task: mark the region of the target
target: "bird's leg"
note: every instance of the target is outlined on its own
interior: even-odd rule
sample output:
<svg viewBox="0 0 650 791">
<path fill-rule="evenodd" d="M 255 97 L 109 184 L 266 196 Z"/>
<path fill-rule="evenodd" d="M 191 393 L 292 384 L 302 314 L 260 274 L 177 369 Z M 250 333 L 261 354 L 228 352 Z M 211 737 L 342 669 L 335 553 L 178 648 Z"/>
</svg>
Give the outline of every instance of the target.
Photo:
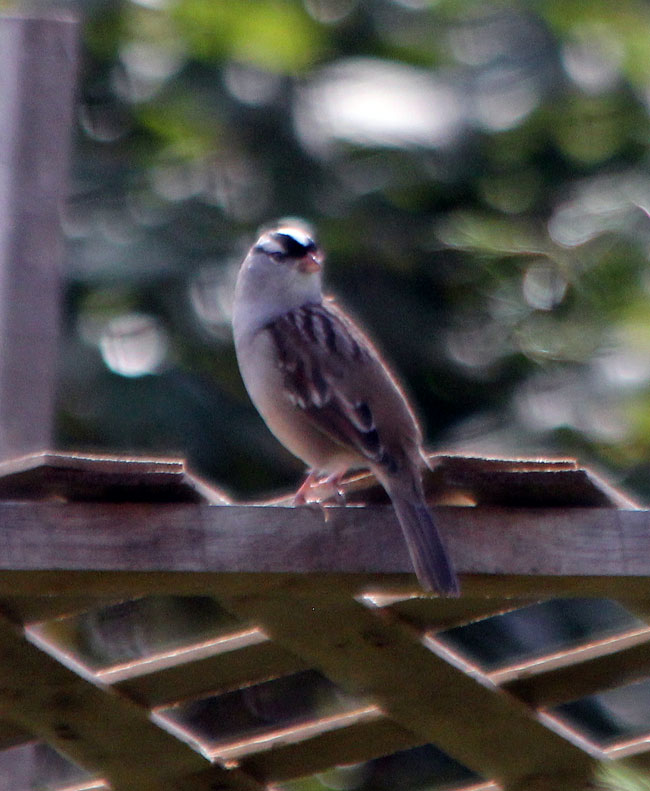
<svg viewBox="0 0 650 791">
<path fill-rule="evenodd" d="M 315 470 L 310 470 L 305 480 L 299 488 L 294 496 L 293 501 L 294 505 L 303 505 L 307 503 L 309 493 L 318 482 L 318 472 Z"/>
<path fill-rule="evenodd" d="M 323 499 L 332 499 L 336 505 L 343 506 L 346 501 L 344 493 L 340 485 L 343 477 L 344 473 L 337 472 L 330 475 L 319 483 L 319 484 L 332 493 L 328 495 Z"/>
<path fill-rule="evenodd" d="M 304 505 L 310 501 L 317 502 L 322 511 L 324 519 L 327 523 L 329 516 L 326 501 L 332 500 L 335 505 L 345 505 L 345 497 L 340 486 L 344 473 L 340 472 L 333 473 L 324 478 L 319 476 L 318 472 L 314 470 L 310 470 L 305 480 L 296 493 L 293 500 L 294 505 Z M 312 499 L 311 495 L 316 488 L 318 491 L 316 496 Z"/>
<path fill-rule="evenodd" d="M 319 503 L 322 511 L 325 523 L 329 521 L 329 510 L 332 505 L 339 506 L 345 505 L 345 497 L 340 485 L 344 473 L 339 472 L 331 474 L 319 482 L 319 488 L 322 488 L 322 496 Z"/>
</svg>

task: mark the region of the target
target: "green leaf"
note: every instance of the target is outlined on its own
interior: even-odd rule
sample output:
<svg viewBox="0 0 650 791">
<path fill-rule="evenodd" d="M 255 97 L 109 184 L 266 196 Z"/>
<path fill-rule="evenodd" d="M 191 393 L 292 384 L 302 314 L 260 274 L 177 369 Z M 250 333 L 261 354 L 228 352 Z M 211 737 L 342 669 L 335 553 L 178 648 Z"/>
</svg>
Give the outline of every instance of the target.
<svg viewBox="0 0 650 791">
<path fill-rule="evenodd" d="M 321 29 L 306 13 L 300 5 L 280 0 L 243 1 L 232 4 L 226 0 L 182 0 L 173 11 L 182 34 L 195 57 L 209 60 L 229 58 L 275 72 L 288 73 L 302 70 L 316 61 L 323 51 L 323 34 Z"/>
</svg>

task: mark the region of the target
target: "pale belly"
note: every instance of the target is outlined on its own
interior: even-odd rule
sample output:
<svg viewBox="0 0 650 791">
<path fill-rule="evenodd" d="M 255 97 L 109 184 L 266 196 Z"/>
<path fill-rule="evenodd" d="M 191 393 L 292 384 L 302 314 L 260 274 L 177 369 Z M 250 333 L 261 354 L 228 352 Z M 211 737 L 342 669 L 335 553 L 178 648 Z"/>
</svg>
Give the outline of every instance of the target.
<svg viewBox="0 0 650 791">
<path fill-rule="evenodd" d="M 289 451 L 302 460 L 311 468 L 325 474 L 337 474 L 351 468 L 365 466 L 363 458 L 354 451 L 343 447 L 316 428 L 302 410 L 290 401 L 284 393 L 283 374 L 276 361 L 274 345 L 267 332 L 262 331 L 251 339 L 240 340 L 236 345 L 241 374 L 250 397 L 259 412 L 274 435 Z"/>
</svg>

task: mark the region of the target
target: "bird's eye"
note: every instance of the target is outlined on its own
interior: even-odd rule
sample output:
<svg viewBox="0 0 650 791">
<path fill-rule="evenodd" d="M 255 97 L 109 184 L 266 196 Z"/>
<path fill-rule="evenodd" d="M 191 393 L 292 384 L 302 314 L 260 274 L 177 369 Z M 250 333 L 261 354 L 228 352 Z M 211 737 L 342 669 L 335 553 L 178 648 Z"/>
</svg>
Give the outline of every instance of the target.
<svg viewBox="0 0 650 791">
<path fill-rule="evenodd" d="M 286 251 L 279 249 L 274 245 L 272 246 L 268 244 L 262 244 L 254 246 L 255 251 L 264 253 L 269 257 L 275 260 L 279 261 L 284 260 L 288 257 L 288 253 Z"/>
</svg>

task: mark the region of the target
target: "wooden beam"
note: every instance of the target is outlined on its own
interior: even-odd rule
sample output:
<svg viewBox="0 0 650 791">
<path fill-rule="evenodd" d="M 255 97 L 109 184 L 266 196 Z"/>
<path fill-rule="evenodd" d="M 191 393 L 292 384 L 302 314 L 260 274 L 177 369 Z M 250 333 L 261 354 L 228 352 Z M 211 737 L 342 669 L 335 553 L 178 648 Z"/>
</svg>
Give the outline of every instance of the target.
<svg viewBox="0 0 650 791">
<path fill-rule="evenodd" d="M 445 599 L 422 596 L 418 597 L 411 597 L 382 606 L 380 598 L 376 605 L 387 616 L 391 615 L 421 632 L 433 633 L 467 624 L 537 603 L 540 599 L 532 599 L 519 598 L 505 599 L 501 602 L 492 598 L 484 597 L 473 598 L 465 595 L 457 599 Z M 373 603 L 373 598 L 368 601 Z"/>
<path fill-rule="evenodd" d="M 389 506 L 329 509 L 329 520 L 325 522 L 320 508 L 175 504 L 24 503 L 0 502 L 2 532 L 0 571 L 44 571 L 197 572 L 279 574 L 295 573 L 361 575 L 370 588 L 373 579 L 386 585 L 385 575 L 409 575 L 408 584 L 416 591 L 410 561 L 393 512 Z M 434 510 L 460 574 L 475 576 L 465 581 L 463 590 L 468 596 L 514 592 L 529 599 L 577 591 L 625 592 L 628 598 L 650 593 L 650 511 L 619 511 L 612 509 L 512 509 L 447 507 Z M 20 593 L 3 582 L 4 574 L 0 574 L 0 595 Z M 64 586 L 58 593 L 80 593 Z M 95 595 L 100 588 L 92 587 L 83 593 Z"/>
<path fill-rule="evenodd" d="M 535 708 L 549 708 L 560 704 L 648 678 L 650 674 L 650 642 L 644 642 L 643 644 L 629 647 L 610 654 L 575 663 L 568 666 L 554 669 L 526 678 L 526 677 L 506 683 L 501 687 Z"/>
<path fill-rule="evenodd" d="M 0 15 L 0 459 L 51 446 L 58 342 L 60 275 L 62 254 L 60 207 L 65 188 L 77 64 L 77 24 L 73 19 L 59 13 L 48 18 L 19 15 Z"/>
<path fill-rule="evenodd" d="M 259 594 L 253 589 L 222 602 L 237 616 L 258 621 L 274 641 L 301 657 L 347 691 L 377 704 L 390 719 L 425 742 L 431 742 L 487 780 L 496 780 L 507 789 L 533 788 L 535 783 L 552 773 L 557 791 L 572 791 L 585 786 L 593 774 L 594 762 L 587 754 L 542 725 L 525 706 L 466 675 L 413 639 L 412 630 L 400 628 L 396 623 L 386 624 L 371 610 L 331 586 L 305 579 L 277 585 L 276 590 Z"/>
<path fill-rule="evenodd" d="M 56 570 L 44 571 L 0 571 L 0 591 L 17 596 L 51 596 L 85 590 L 93 595 L 127 599 L 152 595 L 212 595 L 218 597 L 249 589 L 254 582 L 262 591 L 283 581 L 304 577 L 304 573 L 236 573 L 81 571 Z M 579 596 L 588 596 L 618 598 L 624 594 L 641 598 L 648 595 L 648 578 L 602 577 L 543 577 L 533 578 L 522 576 L 465 576 L 462 591 L 472 598 L 483 597 L 493 603 L 496 611 L 515 603 L 519 596 L 525 602 L 532 586 L 538 595 L 545 598 Z M 341 573 L 312 573 L 313 579 L 334 586 L 354 596 L 373 586 L 414 595 L 423 594 L 409 575 L 380 575 Z"/>
<path fill-rule="evenodd" d="M 58 596 L 12 596 L 0 597 L 0 612 L 16 624 L 24 625 L 57 618 L 115 604 L 123 599 L 109 599 L 82 595 L 76 596 L 56 595 Z"/>
<path fill-rule="evenodd" d="M 184 786 L 180 779 L 205 768 L 207 763 L 198 753 L 151 722 L 147 710 L 105 689 L 100 689 L 62 665 L 25 640 L 20 630 L 0 617 L 0 716 L 42 739 L 91 773 L 105 778 L 115 791 L 169 791 Z M 224 791 L 255 791 L 257 785 L 242 773 L 221 771 L 221 780 Z"/>
<path fill-rule="evenodd" d="M 385 718 L 381 717 L 370 721 L 358 723 L 346 728 L 327 732 L 305 742 L 285 745 L 244 758 L 241 763 L 242 769 L 261 782 L 273 784 L 331 769 L 333 765 L 357 764 L 420 745 L 420 741 L 412 733 Z"/>
<path fill-rule="evenodd" d="M 260 643 L 225 653 L 219 653 L 203 659 L 180 662 L 171 667 L 132 677 L 113 684 L 114 688 L 142 705 L 154 707 L 173 703 L 183 699 L 224 692 L 274 677 L 309 669 L 304 662 L 270 641 Z M 110 673 L 103 677 L 111 684 Z"/>
</svg>

